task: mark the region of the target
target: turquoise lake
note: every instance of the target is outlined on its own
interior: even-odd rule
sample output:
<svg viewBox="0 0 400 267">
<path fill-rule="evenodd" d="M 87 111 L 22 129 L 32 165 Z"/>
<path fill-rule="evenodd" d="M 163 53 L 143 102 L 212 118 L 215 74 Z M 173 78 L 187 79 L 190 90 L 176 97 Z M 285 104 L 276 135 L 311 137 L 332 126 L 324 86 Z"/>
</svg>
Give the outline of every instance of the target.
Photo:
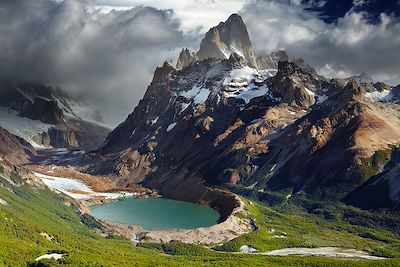
<svg viewBox="0 0 400 267">
<path fill-rule="evenodd" d="M 139 199 L 131 198 L 127 198 L 115 203 L 91 206 L 91 215 L 97 218 L 113 222 L 134 225 L 139 225 L 146 230 L 184 229 L 193 229 L 201 227 L 208 227 L 217 224 L 220 214 L 214 210 L 208 207 L 185 202 L 159 198 Z"/>
</svg>

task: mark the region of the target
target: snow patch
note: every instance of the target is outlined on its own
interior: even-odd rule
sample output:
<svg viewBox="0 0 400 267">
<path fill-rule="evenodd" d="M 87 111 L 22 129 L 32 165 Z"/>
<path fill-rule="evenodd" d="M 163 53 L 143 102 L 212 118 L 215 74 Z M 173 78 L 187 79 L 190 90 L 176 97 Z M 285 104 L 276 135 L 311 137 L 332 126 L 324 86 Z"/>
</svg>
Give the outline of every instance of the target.
<svg viewBox="0 0 400 267">
<path fill-rule="evenodd" d="M 254 75 L 258 72 L 256 70 L 246 66 L 246 67 L 239 69 L 235 69 L 230 72 L 230 76 L 224 79 L 223 85 L 228 86 L 235 86 L 241 83 L 244 83 L 253 79 Z"/>
<path fill-rule="evenodd" d="M 256 83 L 258 84 L 264 82 L 268 78 L 274 76 L 273 70 L 265 70 L 259 71 L 247 66 L 240 69 L 235 69 L 231 71 L 229 77 L 226 77 L 223 82 L 224 90 L 224 96 L 227 98 L 239 98 L 244 100 L 246 104 L 250 102 L 253 98 L 262 96 L 268 93 L 269 89 L 265 84 L 260 86 L 255 84 Z"/>
<path fill-rule="evenodd" d="M 248 245 L 244 245 L 240 247 L 240 252 L 243 253 L 247 254 L 256 253 L 257 251 L 256 249 L 251 246 Z"/>
<path fill-rule="evenodd" d="M 386 258 L 381 257 L 371 256 L 365 252 L 352 249 L 344 249 L 333 247 L 323 247 L 319 248 L 290 248 L 271 251 L 263 254 L 270 256 L 288 256 L 292 255 L 311 256 L 339 257 L 340 258 L 358 258 L 374 260 L 381 260 Z"/>
<path fill-rule="evenodd" d="M 7 206 L 8 204 L 6 201 L 0 198 L 0 205 L 2 205 Z"/>
<path fill-rule="evenodd" d="M 54 125 L 44 123 L 38 120 L 34 120 L 27 118 L 18 116 L 18 112 L 4 107 L 0 107 L 0 127 L 5 129 L 11 133 L 20 137 L 24 139 L 31 144 L 34 148 L 46 148 L 41 144 L 36 143 L 33 139 L 33 137 L 44 132 L 46 132 Z"/>
<path fill-rule="evenodd" d="M 328 96 L 324 94 L 325 95 L 317 96 L 317 100 L 316 104 L 321 104 L 327 100 L 328 98 Z"/>
<path fill-rule="evenodd" d="M 315 93 L 307 88 L 305 86 L 304 88 L 305 90 L 309 95 L 314 96 L 315 96 Z"/>
<path fill-rule="evenodd" d="M 197 85 L 194 85 L 190 90 L 182 92 L 179 93 L 179 96 L 183 96 L 185 98 L 189 100 L 193 100 L 194 103 L 198 105 L 203 103 L 207 100 L 209 95 L 210 95 L 210 90 L 207 89 Z"/>
<path fill-rule="evenodd" d="M 49 241 L 53 241 L 55 239 L 54 236 L 50 236 L 49 234 L 45 232 L 41 232 L 39 235 L 43 237 Z"/>
<path fill-rule="evenodd" d="M 199 91 L 199 92 L 194 99 L 194 103 L 197 104 L 201 104 L 205 102 L 208 98 L 208 97 L 210 94 L 210 90 L 203 88 Z"/>
<path fill-rule="evenodd" d="M 172 123 L 167 127 L 166 131 L 169 132 L 175 127 L 177 123 L 175 122 L 173 123 Z"/>
<path fill-rule="evenodd" d="M 50 254 L 45 254 L 36 258 L 35 261 L 39 261 L 43 259 L 50 259 L 59 260 L 64 257 L 65 254 L 56 253 L 52 253 Z"/>
<path fill-rule="evenodd" d="M 120 192 L 109 193 L 95 192 L 88 186 L 82 182 L 75 179 L 69 178 L 64 178 L 53 176 L 46 175 L 39 173 L 34 172 L 34 175 L 41 179 L 46 186 L 51 189 L 65 194 L 72 198 L 82 200 L 86 200 L 90 199 L 94 197 L 101 197 L 107 199 L 116 199 L 136 195 L 132 193 Z"/>
<path fill-rule="evenodd" d="M 380 101 L 388 97 L 390 93 L 390 90 L 384 90 L 380 92 L 378 91 L 368 92 L 364 94 L 365 97 L 370 100 L 374 102 Z"/>
<path fill-rule="evenodd" d="M 159 117 L 154 118 L 156 119 L 151 120 L 151 125 L 152 125 L 156 124 L 159 118 Z"/>
<path fill-rule="evenodd" d="M 196 85 L 194 85 L 190 90 L 181 92 L 180 91 L 179 95 L 185 97 L 187 99 L 193 99 L 200 91 L 201 87 L 200 87 Z"/>
</svg>

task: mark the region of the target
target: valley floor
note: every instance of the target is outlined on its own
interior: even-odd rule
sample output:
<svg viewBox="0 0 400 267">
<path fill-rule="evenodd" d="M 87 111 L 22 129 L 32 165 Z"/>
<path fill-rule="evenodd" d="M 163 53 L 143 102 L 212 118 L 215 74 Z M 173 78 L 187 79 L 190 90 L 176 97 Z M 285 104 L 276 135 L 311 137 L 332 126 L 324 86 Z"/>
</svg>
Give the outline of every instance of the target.
<svg viewBox="0 0 400 267">
<path fill-rule="evenodd" d="M 115 233 L 100 234 L 103 226 L 90 216 L 81 214 L 73 200 L 62 195 L 58 195 L 46 188 L 40 189 L 31 187 L 20 175 L 13 173 L 10 175 L 0 174 L 0 245 L 0 266 L 400 266 L 400 246 L 399 233 L 396 229 L 392 232 L 380 227 L 352 225 L 344 221 L 332 219 L 322 219 L 320 216 L 285 210 L 281 208 L 270 208 L 263 204 L 254 200 L 242 199 L 246 204 L 245 209 L 238 214 L 244 218 L 251 218 L 257 230 L 220 245 L 209 248 L 202 246 L 173 241 L 168 243 L 141 243 L 137 246 L 128 240 Z M 237 252 L 244 246 L 249 246 L 261 252 L 294 247 L 308 247 L 306 248 L 333 246 L 359 250 L 369 254 L 394 259 L 376 260 L 347 259 L 322 257 L 276 256 L 241 254 Z M 42 258 L 39 262 L 34 260 L 43 255 L 58 255 L 59 260 Z M 364 222 L 370 221 L 367 213 Z M 355 210 L 353 214 L 362 213 Z"/>
</svg>

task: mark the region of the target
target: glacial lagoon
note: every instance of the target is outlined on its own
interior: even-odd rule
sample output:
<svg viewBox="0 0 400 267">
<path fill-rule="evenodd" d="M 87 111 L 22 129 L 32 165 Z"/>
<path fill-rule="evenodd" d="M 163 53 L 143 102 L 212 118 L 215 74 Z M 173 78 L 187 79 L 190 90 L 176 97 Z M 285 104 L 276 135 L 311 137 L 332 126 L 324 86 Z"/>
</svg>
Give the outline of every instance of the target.
<svg viewBox="0 0 400 267">
<path fill-rule="evenodd" d="M 126 198 L 119 202 L 101 205 L 96 205 L 91 207 L 91 214 L 96 218 L 112 222 L 133 225 L 138 225 L 147 230 L 185 229 L 193 229 L 203 227 L 208 227 L 217 224 L 220 214 L 211 208 L 191 203 L 160 198 L 137 199 L 135 198 Z"/>
</svg>

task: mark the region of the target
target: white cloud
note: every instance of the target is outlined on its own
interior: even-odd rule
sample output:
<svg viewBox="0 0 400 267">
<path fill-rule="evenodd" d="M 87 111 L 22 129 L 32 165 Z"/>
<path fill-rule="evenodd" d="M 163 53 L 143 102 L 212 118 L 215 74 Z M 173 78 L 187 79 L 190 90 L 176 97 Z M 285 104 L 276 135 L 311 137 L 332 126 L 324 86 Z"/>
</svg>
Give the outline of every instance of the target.
<svg viewBox="0 0 400 267">
<path fill-rule="evenodd" d="M 205 32 L 210 28 L 218 24 L 219 22 L 224 21 L 233 13 L 237 13 L 243 6 L 246 0 L 176 0 L 172 1 L 160 0 L 94 0 L 94 3 L 98 6 L 103 8 L 107 11 L 114 9 L 127 9 L 141 5 L 150 6 L 162 9 L 172 9 L 176 15 L 180 20 L 182 24 L 181 26 L 183 31 L 188 32 L 196 30 L 200 27 L 200 32 Z"/>
<path fill-rule="evenodd" d="M 367 22 L 364 13 L 349 12 L 336 23 L 327 23 L 320 19 L 316 13 L 305 11 L 303 6 L 286 1 L 268 1 L 256 0 L 244 6 L 240 13 L 245 20 L 257 53 L 268 53 L 277 49 L 286 49 L 291 57 L 301 57 L 318 69 L 322 73 L 331 77 L 358 74 L 365 71 L 375 79 L 380 80 L 390 77 L 397 76 L 400 72 L 400 24 L 399 19 L 381 13 L 379 24 L 374 25 Z"/>
<path fill-rule="evenodd" d="M 133 109 L 144 93 L 152 77 L 155 67 L 161 65 L 164 60 L 176 58 L 184 42 L 191 43 L 190 36 L 186 36 L 179 30 L 180 24 L 171 10 L 160 10 L 148 7 L 139 7 L 123 12 L 114 12 L 104 15 L 93 12 L 92 6 L 73 0 L 68 0 L 58 3 L 47 0 L 26 1 L 22 0 L 2 0 L 0 4 L 0 41 L 0 76 L 17 80 L 37 81 L 59 86 L 65 90 L 84 99 L 95 101 L 99 105 L 108 124 L 115 125 L 123 120 Z"/>
</svg>

